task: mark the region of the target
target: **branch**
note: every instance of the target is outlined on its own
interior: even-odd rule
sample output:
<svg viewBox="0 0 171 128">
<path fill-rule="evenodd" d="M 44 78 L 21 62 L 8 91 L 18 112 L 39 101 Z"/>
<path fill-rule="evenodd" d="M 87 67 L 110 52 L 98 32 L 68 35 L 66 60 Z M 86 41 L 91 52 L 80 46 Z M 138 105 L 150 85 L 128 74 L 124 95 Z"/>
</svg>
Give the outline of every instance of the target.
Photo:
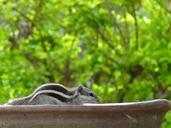
<svg viewBox="0 0 171 128">
<path fill-rule="evenodd" d="M 126 37 L 125 35 L 126 39 L 127 44 L 126 42 L 126 48 L 129 48 L 130 42 L 130 35 L 129 26 L 126 18 L 126 14 L 124 13 L 125 27 L 126 31 L 125 29 L 126 33 Z"/>
<path fill-rule="evenodd" d="M 117 28 L 123 42 L 126 43 L 126 39 L 119 24 L 118 24 L 116 20 L 112 14 L 111 10 L 108 10 L 108 11 L 113 22 L 112 21 L 113 26 L 117 26 L 115 27 Z"/>
<path fill-rule="evenodd" d="M 17 38 L 14 33 L 13 31 L 12 34 L 8 39 L 12 44 L 11 49 L 11 50 L 16 49 L 20 48 L 19 47 L 19 45 L 17 39 Z"/>
<path fill-rule="evenodd" d="M 72 82 L 74 81 L 74 78 L 72 78 L 72 73 L 73 75 L 74 70 L 71 69 L 71 61 L 72 63 L 71 57 L 72 51 L 73 53 L 74 44 L 76 40 L 75 35 L 76 37 L 77 31 L 75 31 L 74 34 L 74 39 L 72 40 L 70 48 L 66 56 L 65 62 L 64 67 L 65 65 L 63 73 L 63 79 L 64 85 L 72 86 Z"/>
<path fill-rule="evenodd" d="M 137 18 L 136 11 L 135 7 L 134 2 L 131 2 L 131 7 L 132 11 L 131 9 L 134 20 L 135 32 L 136 45 L 136 49 L 140 48 L 139 47 L 139 31 L 138 22 Z"/>
<path fill-rule="evenodd" d="M 39 65 L 35 57 L 34 57 L 30 54 L 28 52 L 24 52 L 23 55 L 33 66 L 37 68 L 38 66 L 39 68 Z"/>
<path fill-rule="evenodd" d="M 34 20 L 31 19 L 24 14 L 20 11 L 15 8 L 13 9 L 25 19 L 32 24 L 32 26 L 36 28 L 38 31 L 40 35 L 41 41 L 41 46 L 44 52 L 47 52 L 46 45 L 45 47 L 44 40 L 44 36 L 42 34 L 41 30 L 34 21 Z M 39 4 L 39 6 L 40 6 L 40 5 Z"/>
</svg>

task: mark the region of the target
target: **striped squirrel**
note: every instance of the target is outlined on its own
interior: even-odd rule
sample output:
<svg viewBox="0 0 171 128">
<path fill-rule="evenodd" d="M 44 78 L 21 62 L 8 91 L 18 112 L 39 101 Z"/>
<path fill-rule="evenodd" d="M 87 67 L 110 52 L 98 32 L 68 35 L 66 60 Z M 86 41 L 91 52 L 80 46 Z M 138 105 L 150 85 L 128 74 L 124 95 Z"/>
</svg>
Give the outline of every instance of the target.
<svg viewBox="0 0 171 128">
<path fill-rule="evenodd" d="M 79 86 L 72 89 L 69 89 L 64 86 L 60 84 L 52 83 L 47 83 L 49 84 L 44 84 L 39 87 L 30 95 L 22 98 L 14 99 L 10 100 L 7 104 L 8 105 L 35 105 L 48 104 L 65 105 L 80 105 L 86 103 L 98 103 L 99 101 L 97 96 L 89 89 L 83 86 Z"/>
</svg>

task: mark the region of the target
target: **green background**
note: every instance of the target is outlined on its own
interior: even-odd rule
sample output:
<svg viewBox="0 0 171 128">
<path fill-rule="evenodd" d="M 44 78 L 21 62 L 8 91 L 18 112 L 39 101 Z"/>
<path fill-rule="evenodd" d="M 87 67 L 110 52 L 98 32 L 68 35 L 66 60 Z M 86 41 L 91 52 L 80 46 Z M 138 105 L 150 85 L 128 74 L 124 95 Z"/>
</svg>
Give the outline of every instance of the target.
<svg viewBox="0 0 171 128">
<path fill-rule="evenodd" d="M 61 83 L 68 87 L 77 86 L 81 84 L 85 84 L 91 87 L 101 98 L 101 102 L 128 102 L 150 100 L 158 98 L 163 98 L 171 100 L 171 10 L 171 1 L 167 0 L 62 0 L 0 0 L 0 90 L 0 102 L 5 103 L 11 98 L 21 97 L 29 94 L 37 87 L 44 83 L 51 82 Z M 171 128 L 171 112 L 166 115 L 164 123 L 162 124 L 162 128 Z"/>
</svg>

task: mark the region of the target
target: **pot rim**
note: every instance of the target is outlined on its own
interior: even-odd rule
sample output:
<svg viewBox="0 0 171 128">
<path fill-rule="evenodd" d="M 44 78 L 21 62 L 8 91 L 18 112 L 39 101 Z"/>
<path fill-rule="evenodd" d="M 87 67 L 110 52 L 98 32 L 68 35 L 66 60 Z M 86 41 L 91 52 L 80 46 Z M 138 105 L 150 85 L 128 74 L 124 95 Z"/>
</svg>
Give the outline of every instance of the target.
<svg viewBox="0 0 171 128">
<path fill-rule="evenodd" d="M 0 113 L 8 113 L 14 112 L 14 113 L 32 112 L 101 112 L 126 111 L 147 111 L 156 110 L 165 112 L 169 110 L 171 110 L 171 105 L 169 101 L 165 99 L 158 99 L 154 100 L 138 102 L 118 103 L 112 103 L 96 104 L 92 104 L 74 105 L 0 105 Z"/>
</svg>

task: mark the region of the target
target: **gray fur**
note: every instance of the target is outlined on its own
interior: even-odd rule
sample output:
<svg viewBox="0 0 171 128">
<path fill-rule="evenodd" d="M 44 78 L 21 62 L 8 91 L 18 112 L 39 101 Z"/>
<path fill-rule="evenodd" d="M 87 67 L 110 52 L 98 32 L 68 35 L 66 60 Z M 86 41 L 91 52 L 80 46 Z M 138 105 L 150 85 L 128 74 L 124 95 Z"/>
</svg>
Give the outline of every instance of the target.
<svg viewBox="0 0 171 128">
<path fill-rule="evenodd" d="M 65 87 L 64 86 L 59 84 L 49 83 L 50 84 L 45 84 L 39 87 L 30 95 L 26 97 L 11 100 L 6 104 L 9 105 L 42 105 L 46 104 L 60 105 L 80 105 L 86 103 L 98 103 L 99 101 L 97 96 L 89 89 L 85 87 L 81 86 L 71 89 L 69 89 Z"/>
</svg>

